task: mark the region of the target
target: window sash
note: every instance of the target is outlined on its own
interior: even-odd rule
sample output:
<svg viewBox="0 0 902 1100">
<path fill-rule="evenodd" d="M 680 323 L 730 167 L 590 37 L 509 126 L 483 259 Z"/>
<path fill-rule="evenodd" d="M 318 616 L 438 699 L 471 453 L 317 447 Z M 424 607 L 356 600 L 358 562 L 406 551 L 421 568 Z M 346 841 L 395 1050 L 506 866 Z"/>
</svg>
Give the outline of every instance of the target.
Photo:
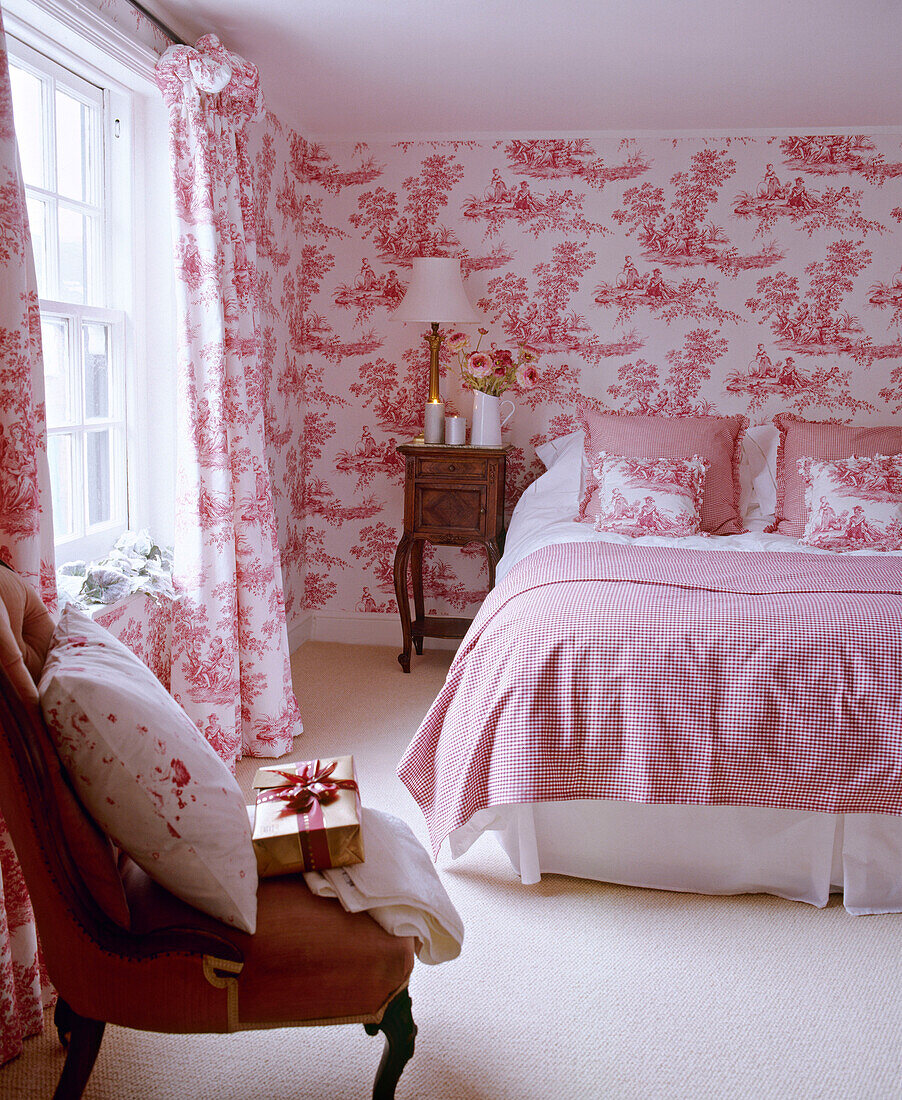
<svg viewBox="0 0 902 1100">
<path fill-rule="evenodd" d="M 127 464 L 126 450 L 127 432 L 124 360 L 126 317 L 124 312 L 43 299 L 40 303 L 42 326 L 56 328 L 61 337 L 57 344 L 45 341 L 45 370 L 66 393 L 56 408 L 48 407 L 48 449 L 54 476 L 55 543 L 60 551 L 90 557 L 103 556 L 128 523 Z M 102 411 L 85 407 L 92 388 L 85 383 L 89 365 L 86 361 L 85 334 L 89 329 L 101 326 L 106 330 L 105 398 Z M 90 493 L 93 460 L 95 478 L 100 469 L 108 473 L 100 499 Z M 105 434 L 107 443 L 101 450 L 96 441 Z M 103 516 L 97 516 L 99 503 L 105 505 Z"/>
</svg>

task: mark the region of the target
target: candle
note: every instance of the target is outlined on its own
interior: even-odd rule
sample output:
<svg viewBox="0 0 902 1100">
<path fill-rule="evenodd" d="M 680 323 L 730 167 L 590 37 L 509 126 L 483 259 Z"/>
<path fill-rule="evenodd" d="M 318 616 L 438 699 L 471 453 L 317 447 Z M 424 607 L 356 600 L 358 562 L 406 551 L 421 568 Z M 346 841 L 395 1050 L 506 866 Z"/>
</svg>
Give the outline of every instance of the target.
<svg viewBox="0 0 902 1100">
<path fill-rule="evenodd" d="M 425 407 L 424 430 L 424 443 L 429 444 L 440 444 L 444 442 L 444 403 L 437 401 L 429 401 Z"/>
<path fill-rule="evenodd" d="M 449 445 L 464 445 L 466 437 L 466 417 L 454 415 L 445 417 L 445 443 Z"/>
</svg>

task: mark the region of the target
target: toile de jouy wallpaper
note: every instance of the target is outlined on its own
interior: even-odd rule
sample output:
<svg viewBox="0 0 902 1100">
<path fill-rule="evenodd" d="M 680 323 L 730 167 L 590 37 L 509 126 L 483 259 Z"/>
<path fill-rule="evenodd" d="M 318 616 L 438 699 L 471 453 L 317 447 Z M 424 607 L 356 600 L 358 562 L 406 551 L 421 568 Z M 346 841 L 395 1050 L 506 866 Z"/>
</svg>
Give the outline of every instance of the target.
<svg viewBox="0 0 902 1100">
<path fill-rule="evenodd" d="M 289 623 L 304 611 L 393 611 L 392 558 L 400 530 L 403 466 L 394 446 L 420 431 L 429 359 L 418 328 L 391 320 L 415 256 L 460 255 L 468 295 L 485 319 L 484 345 L 514 348 L 522 340 L 541 350 L 541 381 L 531 392 L 510 393 L 518 407 L 504 438 L 514 446 L 509 462 L 508 509 L 541 469 L 534 447 L 573 428 L 576 406 L 671 413 L 746 412 L 754 424 L 788 409 L 812 419 L 880 422 L 902 414 L 902 134 L 563 138 L 315 144 L 269 118 L 256 144 L 264 343 L 271 382 L 270 445 L 280 521 Z M 481 549 L 427 551 L 427 584 L 435 611 L 472 612 L 486 589 Z M 471 399 L 457 385 L 456 360 L 447 355 L 443 395 L 469 416 Z"/>
</svg>

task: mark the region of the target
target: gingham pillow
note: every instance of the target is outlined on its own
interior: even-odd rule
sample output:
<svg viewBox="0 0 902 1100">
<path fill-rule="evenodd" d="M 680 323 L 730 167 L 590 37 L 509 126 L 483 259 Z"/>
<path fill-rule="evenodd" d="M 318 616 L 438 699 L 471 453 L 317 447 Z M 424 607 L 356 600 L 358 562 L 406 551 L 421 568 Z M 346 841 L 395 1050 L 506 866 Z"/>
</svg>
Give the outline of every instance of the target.
<svg viewBox="0 0 902 1100">
<path fill-rule="evenodd" d="M 875 455 L 828 462 L 806 457 L 798 460 L 798 472 L 805 485 L 807 521 L 801 543 L 823 549 L 842 551 L 865 549 L 885 551 L 902 549 L 902 456 Z"/>
<path fill-rule="evenodd" d="M 868 426 L 843 425 L 838 423 L 806 421 L 792 414 L 784 413 L 776 415 L 773 421 L 781 433 L 777 461 L 777 498 L 774 523 L 768 530 L 798 538 L 803 535 L 806 523 L 805 486 L 797 464 L 802 457 L 825 461 L 836 461 L 855 456 L 893 455 L 902 452 L 902 425 Z"/>
<path fill-rule="evenodd" d="M 709 464 L 704 486 L 701 513 L 701 529 L 712 534 L 735 534 L 745 531 L 740 510 L 741 486 L 739 472 L 742 439 L 749 420 L 743 416 L 670 416 L 581 410 L 576 417 L 585 434 L 586 481 L 576 518 L 580 521 L 590 519 L 598 513 L 597 482 L 591 470 L 599 452 L 636 457 L 660 459 L 687 459 L 695 455 L 703 457 Z"/>
<path fill-rule="evenodd" d="M 703 488 L 709 463 L 697 455 L 689 459 L 650 459 L 607 454 L 603 451 L 592 469 L 600 487 L 598 491 L 599 509 L 595 523 L 595 530 L 619 533 L 633 537 L 648 535 L 679 537 L 699 534 Z"/>
</svg>

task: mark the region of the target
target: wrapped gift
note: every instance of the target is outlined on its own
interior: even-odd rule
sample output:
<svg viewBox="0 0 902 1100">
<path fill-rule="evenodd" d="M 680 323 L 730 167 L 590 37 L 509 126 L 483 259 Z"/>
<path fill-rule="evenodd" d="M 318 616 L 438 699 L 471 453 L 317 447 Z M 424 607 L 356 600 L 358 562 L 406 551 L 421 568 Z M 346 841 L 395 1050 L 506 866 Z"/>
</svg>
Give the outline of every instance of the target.
<svg viewBox="0 0 902 1100">
<path fill-rule="evenodd" d="M 259 875 L 265 877 L 304 871 L 315 871 L 363 862 L 364 856 L 361 826 L 361 807 L 352 756 L 259 768 L 253 784 L 257 790 L 254 825 L 252 835 Z"/>
</svg>

